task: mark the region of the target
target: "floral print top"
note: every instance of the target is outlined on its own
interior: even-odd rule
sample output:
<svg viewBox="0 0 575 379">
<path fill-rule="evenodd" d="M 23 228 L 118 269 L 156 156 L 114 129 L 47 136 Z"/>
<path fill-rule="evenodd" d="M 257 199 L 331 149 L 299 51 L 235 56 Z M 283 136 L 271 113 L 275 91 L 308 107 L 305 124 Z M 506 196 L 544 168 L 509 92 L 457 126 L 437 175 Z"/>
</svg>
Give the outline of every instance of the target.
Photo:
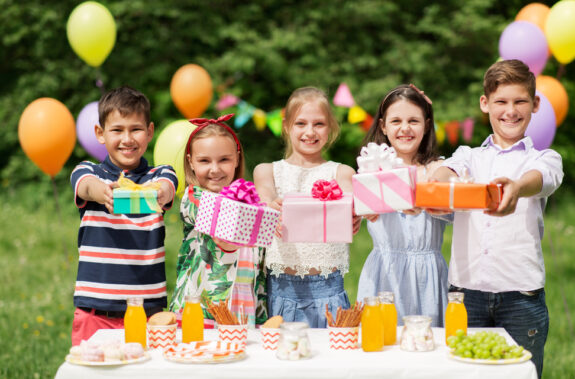
<svg viewBox="0 0 575 379">
<path fill-rule="evenodd" d="M 236 278 L 238 263 L 238 250 L 233 252 L 226 252 L 221 249 L 210 236 L 195 230 L 195 221 L 203 188 L 195 186 L 186 188 L 181 204 L 180 214 L 184 224 L 184 238 L 178 254 L 176 287 L 170 305 L 170 310 L 179 313 L 183 311 L 186 295 L 200 296 L 205 321 L 213 319 L 206 306 L 209 301 L 214 302 L 224 301 L 230 299 Z M 263 271 L 264 248 L 250 248 L 253 252 L 254 257 L 253 262 L 253 289 L 254 297 L 257 301 L 255 318 L 257 324 L 263 323 L 267 317 L 265 298 L 265 275 Z"/>
</svg>

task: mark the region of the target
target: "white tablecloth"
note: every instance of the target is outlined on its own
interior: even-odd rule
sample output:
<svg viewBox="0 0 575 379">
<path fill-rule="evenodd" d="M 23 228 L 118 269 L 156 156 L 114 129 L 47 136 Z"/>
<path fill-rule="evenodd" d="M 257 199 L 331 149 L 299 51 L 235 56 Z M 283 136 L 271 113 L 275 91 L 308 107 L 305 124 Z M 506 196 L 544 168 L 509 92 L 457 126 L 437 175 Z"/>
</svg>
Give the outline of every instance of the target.
<svg viewBox="0 0 575 379">
<path fill-rule="evenodd" d="M 275 358 L 275 352 L 264 350 L 261 345 L 259 330 L 248 330 L 247 358 L 240 361 L 220 364 L 188 364 L 171 362 L 164 359 L 160 351 L 150 350 L 151 360 L 145 362 L 120 366 L 88 367 L 63 362 L 56 375 L 57 379 L 135 378 L 168 378 L 172 379 L 185 378 L 322 378 L 330 379 L 341 378 L 443 378 L 537 379 L 535 365 L 530 361 L 517 364 L 501 365 L 487 365 L 458 362 L 449 358 L 442 328 L 433 328 L 436 349 L 431 352 L 406 352 L 401 350 L 398 345 L 386 346 L 383 351 L 367 353 L 361 350 L 335 351 L 329 349 L 327 329 L 310 329 L 308 333 L 311 343 L 313 356 L 309 359 L 297 361 L 282 361 Z M 100 330 L 92 337 L 92 341 L 123 340 L 123 330 Z M 217 330 L 205 330 L 205 340 L 217 340 Z M 494 330 L 510 338 L 503 328 L 485 329 Z M 398 339 L 401 332 L 398 328 Z"/>
</svg>

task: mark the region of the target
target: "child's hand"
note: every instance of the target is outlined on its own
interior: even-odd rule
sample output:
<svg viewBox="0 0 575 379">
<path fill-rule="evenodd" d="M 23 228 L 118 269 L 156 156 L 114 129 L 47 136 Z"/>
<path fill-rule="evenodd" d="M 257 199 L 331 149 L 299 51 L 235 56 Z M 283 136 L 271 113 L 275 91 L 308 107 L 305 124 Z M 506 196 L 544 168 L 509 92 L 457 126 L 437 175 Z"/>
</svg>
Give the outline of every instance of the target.
<svg viewBox="0 0 575 379">
<path fill-rule="evenodd" d="M 355 213 L 354 211 L 353 218 L 353 235 L 357 234 L 361 226 L 362 216 L 355 215 Z"/>
<path fill-rule="evenodd" d="M 488 210 L 483 213 L 494 216 L 505 216 L 511 214 L 515 211 L 519 197 L 520 186 L 514 181 L 510 179 L 505 177 L 493 179 L 492 183 L 497 184 L 501 184 L 503 192 L 501 202 L 496 210 Z"/>
<path fill-rule="evenodd" d="M 102 200 L 101 204 L 104 204 L 108 211 L 112 214 L 114 213 L 113 192 L 113 188 L 118 188 L 119 186 L 117 182 L 113 182 L 108 184 L 103 182 L 99 182 L 103 184 L 101 193 L 102 195 Z"/>
<path fill-rule="evenodd" d="M 277 210 L 281 212 L 282 210 L 283 198 L 279 197 L 277 197 L 271 202 L 266 205 L 270 207 L 271 208 Z"/>
<path fill-rule="evenodd" d="M 158 205 L 163 209 L 165 205 L 171 202 L 174 198 L 175 194 L 172 185 L 166 180 L 160 180 L 160 189 L 158 189 L 157 193 L 157 197 Z"/>
<path fill-rule="evenodd" d="M 237 245 L 233 243 L 214 237 L 213 238 L 214 242 L 224 251 L 229 253 L 234 252 L 240 248 L 241 247 L 243 247 L 241 245 Z"/>
<path fill-rule="evenodd" d="M 79 182 L 77 193 L 78 197 L 86 201 L 93 201 L 105 206 L 110 213 L 113 213 L 113 189 L 119 186 L 116 182 L 106 183 L 95 177 L 88 177 Z"/>
<path fill-rule="evenodd" d="M 370 214 L 368 215 L 363 215 L 364 218 L 371 222 L 375 222 L 379 218 L 379 214 Z"/>
<path fill-rule="evenodd" d="M 453 211 L 447 209 L 429 208 L 425 208 L 425 212 L 431 215 L 436 216 L 440 216 L 447 215 L 453 213 Z"/>
<path fill-rule="evenodd" d="M 409 215 L 417 215 L 421 213 L 422 211 L 422 209 L 418 207 L 414 207 L 414 208 L 402 210 L 402 213 Z"/>
</svg>

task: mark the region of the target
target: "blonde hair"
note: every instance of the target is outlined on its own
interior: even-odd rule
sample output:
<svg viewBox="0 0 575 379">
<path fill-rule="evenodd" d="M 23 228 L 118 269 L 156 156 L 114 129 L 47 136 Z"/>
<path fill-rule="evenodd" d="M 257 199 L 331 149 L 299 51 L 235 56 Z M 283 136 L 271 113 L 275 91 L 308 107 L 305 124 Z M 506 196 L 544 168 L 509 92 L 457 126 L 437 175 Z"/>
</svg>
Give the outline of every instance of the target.
<svg viewBox="0 0 575 379">
<path fill-rule="evenodd" d="M 192 149 L 193 141 L 202 138 L 207 138 L 216 136 L 220 136 L 230 138 L 236 146 L 236 140 L 229 130 L 222 126 L 217 124 L 209 124 L 191 135 L 186 146 L 187 153 L 184 154 L 184 169 L 186 185 L 191 186 L 200 186 L 199 182 L 187 159 L 187 155 L 192 155 Z M 236 167 L 233 180 L 235 180 L 243 177 L 245 173 L 244 160 L 245 162 L 243 148 L 238 140 L 238 150 L 233 150 L 239 152 L 238 161 L 238 166 Z"/>
<path fill-rule="evenodd" d="M 308 103 L 317 102 L 324 113 L 327 120 L 329 131 L 328 141 L 325 146 L 326 149 L 330 147 L 339 135 L 340 129 L 338 122 L 333 113 L 328 99 L 324 91 L 314 87 L 303 87 L 295 90 L 290 96 L 286 104 L 284 119 L 282 125 L 282 136 L 286 144 L 285 158 L 288 158 L 293 152 L 293 148 L 289 136 L 289 131 L 293 125 L 298 114 L 303 104 Z"/>
</svg>

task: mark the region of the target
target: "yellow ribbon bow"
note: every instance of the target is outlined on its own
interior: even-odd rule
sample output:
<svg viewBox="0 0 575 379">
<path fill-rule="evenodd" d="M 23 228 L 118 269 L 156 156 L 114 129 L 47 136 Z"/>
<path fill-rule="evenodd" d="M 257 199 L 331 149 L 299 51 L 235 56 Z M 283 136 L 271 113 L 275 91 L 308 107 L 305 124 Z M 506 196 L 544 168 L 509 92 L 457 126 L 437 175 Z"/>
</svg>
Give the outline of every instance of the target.
<svg viewBox="0 0 575 379">
<path fill-rule="evenodd" d="M 117 181 L 119 189 L 132 191 L 135 193 L 131 194 L 131 199 L 137 199 L 139 194 L 134 191 L 156 191 L 161 188 L 161 184 L 158 182 L 149 182 L 145 184 L 138 184 L 131 180 L 125 177 L 123 171 Z M 144 197 L 145 200 L 150 209 L 156 212 L 163 212 L 157 201 L 157 198 Z"/>
</svg>

